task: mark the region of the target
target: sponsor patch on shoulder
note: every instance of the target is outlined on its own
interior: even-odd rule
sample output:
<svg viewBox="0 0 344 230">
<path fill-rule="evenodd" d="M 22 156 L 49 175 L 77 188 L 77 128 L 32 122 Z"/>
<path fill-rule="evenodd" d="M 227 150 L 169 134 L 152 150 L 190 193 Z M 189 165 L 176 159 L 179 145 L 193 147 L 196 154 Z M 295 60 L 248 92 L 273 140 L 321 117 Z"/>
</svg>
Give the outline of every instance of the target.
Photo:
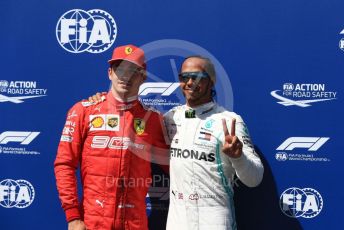
<svg viewBox="0 0 344 230">
<path fill-rule="evenodd" d="M 60 141 L 65 142 L 72 142 L 73 138 L 72 136 L 62 135 Z"/>
<path fill-rule="evenodd" d="M 81 102 L 82 106 L 86 107 L 96 104 L 95 102 L 94 102 L 85 101 Z"/>
</svg>

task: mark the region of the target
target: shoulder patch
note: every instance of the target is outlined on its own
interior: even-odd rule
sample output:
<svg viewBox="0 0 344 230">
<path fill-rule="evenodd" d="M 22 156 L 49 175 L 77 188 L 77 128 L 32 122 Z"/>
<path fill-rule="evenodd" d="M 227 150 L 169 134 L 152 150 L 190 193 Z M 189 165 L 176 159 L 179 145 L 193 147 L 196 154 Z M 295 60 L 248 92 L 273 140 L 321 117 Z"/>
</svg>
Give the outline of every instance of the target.
<svg viewBox="0 0 344 230">
<path fill-rule="evenodd" d="M 95 104 L 95 102 L 83 101 L 81 102 L 82 106 L 87 107 L 88 107 Z"/>
</svg>

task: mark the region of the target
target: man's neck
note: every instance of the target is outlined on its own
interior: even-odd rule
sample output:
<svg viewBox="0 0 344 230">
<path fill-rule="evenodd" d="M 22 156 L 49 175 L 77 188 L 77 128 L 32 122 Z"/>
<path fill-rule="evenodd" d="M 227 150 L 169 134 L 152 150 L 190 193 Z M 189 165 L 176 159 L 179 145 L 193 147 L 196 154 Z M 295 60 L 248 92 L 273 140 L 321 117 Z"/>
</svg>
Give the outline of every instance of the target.
<svg viewBox="0 0 344 230">
<path fill-rule="evenodd" d="M 201 106 L 208 103 L 213 101 L 212 98 L 207 99 L 209 100 L 199 101 L 195 101 L 197 102 L 192 101 L 188 101 L 187 99 L 186 104 L 186 105 L 192 108 Z"/>
<path fill-rule="evenodd" d="M 112 89 L 111 88 L 111 92 L 113 96 L 117 101 L 122 102 L 131 102 L 137 99 L 138 97 L 138 95 L 131 95 L 119 94 Z"/>
</svg>

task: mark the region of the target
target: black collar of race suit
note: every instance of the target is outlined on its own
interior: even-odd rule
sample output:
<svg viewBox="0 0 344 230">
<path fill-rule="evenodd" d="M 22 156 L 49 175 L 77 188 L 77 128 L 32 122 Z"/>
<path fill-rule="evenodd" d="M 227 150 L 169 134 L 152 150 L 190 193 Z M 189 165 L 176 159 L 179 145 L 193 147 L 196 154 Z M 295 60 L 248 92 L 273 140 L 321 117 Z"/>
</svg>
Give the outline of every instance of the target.
<svg viewBox="0 0 344 230">
<path fill-rule="evenodd" d="M 203 115 L 211 111 L 216 107 L 216 103 L 212 101 L 207 103 L 193 108 L 191 107 L 186 106 L 185 114 L 185 118 L 195 118 L 201 115 Z"/>
</svg>

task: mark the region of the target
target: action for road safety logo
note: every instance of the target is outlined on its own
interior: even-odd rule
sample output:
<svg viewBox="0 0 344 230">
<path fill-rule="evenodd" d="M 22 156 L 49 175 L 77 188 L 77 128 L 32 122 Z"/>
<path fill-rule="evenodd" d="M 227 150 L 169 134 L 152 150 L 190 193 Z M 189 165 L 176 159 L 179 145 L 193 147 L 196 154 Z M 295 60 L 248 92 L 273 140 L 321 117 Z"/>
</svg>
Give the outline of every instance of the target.
<svg viewBox="0 0 344 230">
<path fill-rule="evenodd" d="M 27 99 L 36 98 L 40 97 L 47 96 L 47 89 L 41 88 L 38 87 L 38 83 L 35 81 L 14 81 L 0 80 L 0 102 L 9 102 L 17 104 L 22 103 Z"/>
<path fill-rule="evenodd" d="M 343 52 L 344 50 L 344 38 L 343 36 L 339 42 L 339 47 Z M 340 33 L 340 35 L 344 36 L 344 28 Z"/>
<path fill-rule="evenodd" d="M 284 83 L 282 89 L 283 90 L 275 90 L 271 91 L 270 95 L 278 100 L 277 103 L 287 107 L 289 106 L 308 107 L 317 102 L 323 102 L 332 100 L 337 99 L 337 91 L 328 91 L 325 84 L 302 84 Z"/>
<path fill-rule="evenodd" d="M 117 26 L 115 20 L 110 14 L 103 10 L 98 9 L 94 9 L 87 11 L 80 9 L 73 9 L 63 14 L 58 21 L 56 28 L 56 36 L 58 41 L 62 48 L 69 52 L 74 53 L 90 52 L 91 53 L 100 53 L 105 51 L 111 47 L 115 40 L 117 35 Z"/>
</svg>

